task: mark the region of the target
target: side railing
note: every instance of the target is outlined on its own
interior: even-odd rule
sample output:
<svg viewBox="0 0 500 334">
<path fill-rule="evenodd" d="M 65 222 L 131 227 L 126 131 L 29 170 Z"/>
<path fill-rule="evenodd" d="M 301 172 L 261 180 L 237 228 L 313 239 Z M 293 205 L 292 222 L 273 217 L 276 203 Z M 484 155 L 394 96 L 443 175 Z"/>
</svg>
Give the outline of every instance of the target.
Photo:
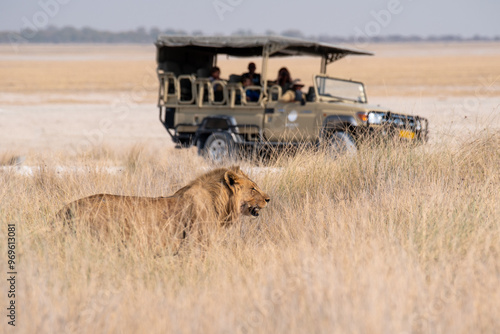
<svg viewBox="0 0 500 334">
<path fill-rule="evenodd" d="M 174 73 L 170 72 L 164 72 L 161 70 L 158 71 L 159 87 L 158 106 L 163 106 L 170 100 L 177 97 L 177 93 L 179 90 L 178 85 L 178 81 Z"/>
<path fill-rule="evenodd" d="M 177 98 L 178 103 L 184 105 L 194 104 L 197 99 L 197 92 L 196 85 L 195 81 L 196 79 L 194 75 L 179 75 L 176 79 L 178 83 Z"/>
<path fill-rule="evenodd" d="M 231 108 L 238 106 L 262 106 L 269 101 L 278 101 L 282 94 L 281 87 L 276 85 L 268 88 L 268 94 L 264 94 L 263 87 L 255 85 L 244 87 L 239 83 L 229 83 L 223 80 L 216 80 L 212 81 L 208 78 L 197 78 L 193 75 L 189 75 L 185 74 L 177 76 L 172 72 L 164 72 L 159 69 L 158 74 L 159 83 L 158 106 L 162 107 L 167 105 L 171 106 L 175 104 L 184 105 L 190 105 L 194 104 L 201 108 L 212 106 L 220 106 L 225 105 Z"/>
</svg>

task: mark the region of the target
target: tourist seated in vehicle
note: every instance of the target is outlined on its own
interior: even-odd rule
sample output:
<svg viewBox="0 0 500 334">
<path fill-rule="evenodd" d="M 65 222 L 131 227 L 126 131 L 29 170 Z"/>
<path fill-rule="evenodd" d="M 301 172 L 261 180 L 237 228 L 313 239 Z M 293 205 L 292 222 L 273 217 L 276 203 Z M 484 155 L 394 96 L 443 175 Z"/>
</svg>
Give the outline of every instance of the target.
<svg viewBox="0 0 500 334">
<path fill-rule="evenodd" d="M 216 83 L 216 84 L 213 85 L 214 93 L 214 100 L 217 101 L 222 101 L 223 97 L 223 89 L 222 85 Z M 210 74 L 209 79 L 212 83 L 217 80 L 221 80 L 220 75 L 221 72 L 219 67 L 212 67 L 211 71 L 210 69 Z"/>
<path fill-rule="evenodd" d="M 259 100 L 260 96 L 260 91 L 255 89 L 246 89 L 248 87 L 253 85 L 251 80 L 250 77 L 243 77 L 242 80 L 242 85 L 244 89 L 245 87 L 246 100 L 248 102 L 256 102 Z"/>
<path fill-rule="evenodd" d="M 290 89 L 287 90 L 282 96 L 280 100 L 282 102 L 299 102 L 303 105 L 305 104 L 305 100 L 304 95 L 305 95 L 302 91 L 304 84 L 301 83 L 300 79 L 297 79 L 292 82 Z"/>
<path fill-rule="evenodd" d="M 282 89 L 283 93 L 290 89 L 292 84 L 292 80 L 290 74 L 290 73 L 286 67 L 282 67 L 278 72 L 278 76 L 276 81 L 273 83 L 279 85 Z"/>
<path fill-rule="evenodd" d="M 215 80 L 220 80 L 220 72 L 221 72 L 219 67 L 216 66 L 211 68 L 210 73 L 209 79 L 212 83 Z"/>
<path fill-rule="evenodd" d="M 248 66 L 248 72 L 242 74 L 242 78 L 246 78 L 247 77 L 251 79 L 252 85 L 261 85 L 261 78 L 260 74 L 256 73 L 256 67 L 255 63 L 251 62 L 250 62 Z"/>
</svg>

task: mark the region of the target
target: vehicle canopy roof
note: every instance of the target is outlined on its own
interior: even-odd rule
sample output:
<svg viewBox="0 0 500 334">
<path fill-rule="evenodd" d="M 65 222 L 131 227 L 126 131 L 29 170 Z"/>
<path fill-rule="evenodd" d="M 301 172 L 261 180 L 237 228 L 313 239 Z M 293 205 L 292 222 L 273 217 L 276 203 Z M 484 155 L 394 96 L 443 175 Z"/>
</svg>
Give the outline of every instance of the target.
<svg viewBox="0 0 500 334">
<path fill-rule="evenodd" d="M 347 55 L 373 55 L 372 53 L 338 46 L 336 45 L 280 36 L 180 36 L 160 35 L 156 43 L 158 50 L 165 48 L 189 48 L 214 54 L 226 54 L 231 56 L 242 57 L 264 56 L 267 47 L 268 57 L 299 56 L 320 56 L 330 59 L 339 59 Z"/>
<path fill-rule="evenodd" d="M 176 75 L 196 73 L 197 77 L 208 77 L 208 72 L 210 68 L 216 65 L 218 53 L 238 57 L 252 57 L 261 56 L 263 60 L 261 70 L 261 85 L 266 87 L 267 67 L 267 62 L 270 57 L 303 56 L 321 56 L 321 64 L 320 73 L 325 74 L 327 65 L 348 55 L 373 55 L 372 53 L 338 46 L 331 44 L 316 42 L 293 38 L 277 36 L 182 36 L 160 35 L 156 41 L 158 70 L 172 73 Z"/>
</svg>

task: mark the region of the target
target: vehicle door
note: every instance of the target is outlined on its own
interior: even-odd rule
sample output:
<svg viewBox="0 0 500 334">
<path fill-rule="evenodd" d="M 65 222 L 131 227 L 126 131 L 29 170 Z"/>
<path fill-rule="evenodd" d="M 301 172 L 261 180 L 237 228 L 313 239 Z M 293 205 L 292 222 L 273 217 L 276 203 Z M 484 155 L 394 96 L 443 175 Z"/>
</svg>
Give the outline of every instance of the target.
<svg viewBox="0 0 500 334">
<path fill-rule="evenodd" d="M 288 103 L 280 102 L 267 105 L 265 117 L 265 129 L 264 134 L 269 141 L 279 141 L 296 142 L 313 141 L 317 138 L 318 132 L 317 116 L 313 109 L 314 103 L 302 105 L 298 102 L 290 102 Z"/>
</svg>

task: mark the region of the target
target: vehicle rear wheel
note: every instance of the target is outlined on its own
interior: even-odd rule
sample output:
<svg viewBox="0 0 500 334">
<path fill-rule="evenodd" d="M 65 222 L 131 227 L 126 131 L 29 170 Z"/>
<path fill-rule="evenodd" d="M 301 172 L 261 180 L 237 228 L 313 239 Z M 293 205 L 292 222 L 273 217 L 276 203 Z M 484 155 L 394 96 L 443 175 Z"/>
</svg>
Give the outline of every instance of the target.
<svg viewBox="0 0 500 334">
<path fill-rule="evenodd" d="M 228 160 L 234 159 L 236 155 L 236 147 L 232 137 L 229 133 L 213 133 L 208 137 L 206 142 L 202 151 L 202 155 L 206 158 L 212 161 L 217 163 L 221 163 Z"/>
<path fill-rule="evenodd" d="M 357 149 L 356 145 L 353 138 L 349 133 L 342 131 L 336 131 L 329 136 L 328 150 L 335 156 L 346 154 L 352 154 L 356 153 Z"/>
</svg>

